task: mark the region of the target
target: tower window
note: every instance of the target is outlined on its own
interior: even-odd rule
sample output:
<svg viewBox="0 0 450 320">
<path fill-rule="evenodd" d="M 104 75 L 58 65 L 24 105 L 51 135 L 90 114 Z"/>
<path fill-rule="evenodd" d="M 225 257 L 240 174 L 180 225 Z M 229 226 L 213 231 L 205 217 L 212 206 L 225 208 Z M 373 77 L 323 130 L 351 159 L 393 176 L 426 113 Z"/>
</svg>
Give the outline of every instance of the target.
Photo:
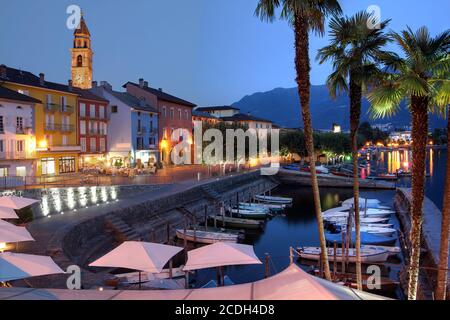
<svg viewBox="0 0 450 320">
<path fill-rule="evenodd" d="M 77 60 L 77 67 L 82 67 L 82 56 L 80 55 L 78 55 Z"/>
</svg>

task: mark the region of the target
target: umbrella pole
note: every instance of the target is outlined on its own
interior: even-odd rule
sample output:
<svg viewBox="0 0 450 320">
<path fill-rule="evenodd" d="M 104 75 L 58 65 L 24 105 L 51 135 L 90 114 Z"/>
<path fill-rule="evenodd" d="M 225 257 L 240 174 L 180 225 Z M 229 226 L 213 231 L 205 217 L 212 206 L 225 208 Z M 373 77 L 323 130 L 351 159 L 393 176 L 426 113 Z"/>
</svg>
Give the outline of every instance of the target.
<svg viewBox="0 0 450 320">
<path fill-rule="evenodd" d="M 188 289 L 189 289 L 189 271 L 185 271 L 185 288 Z"/>
<path fill-rule="evenodd" d="M 139 290 L 141 290 L 141 271 L 139 271 Z"/>
</svg>

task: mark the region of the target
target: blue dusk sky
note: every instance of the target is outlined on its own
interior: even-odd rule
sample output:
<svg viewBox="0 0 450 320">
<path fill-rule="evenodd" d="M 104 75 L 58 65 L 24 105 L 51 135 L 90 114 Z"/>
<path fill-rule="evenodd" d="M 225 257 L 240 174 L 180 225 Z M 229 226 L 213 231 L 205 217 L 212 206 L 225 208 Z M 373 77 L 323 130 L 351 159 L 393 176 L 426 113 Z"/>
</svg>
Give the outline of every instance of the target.
<svg viewBox="0 0 450 320">
<path fill-rule="evenodd" d="M 127 81 L 136 81 L 143 76 L 151 85 L 201 105 L 215 105 L 230 104 L 239 100 L 245 95 L 280 87 L 295 87 L 293 32 L 285 21 L 278 21 L 271 24 L 262 22 L 253 15 L 258 0 L 69 0 L 0 0 L 0 63 L 37 73 L 44 72 L 47 80 L 66 83 L 70 76 L 70 51 L 73 31 L 66 28 L 66 8 L 72 4 L 79 5 L 84 11 L 86 21 L 92 36 L 94 55 L 94 80 L 107 80 L 117 89 Z M 413 0 L 342 0 L 344 12 L 349 15 L 373 5 L 380 6 L 383 19 L 392 18 L 390 28 L 399 31 L 408 25 L 415 29 L 426 24 L 434 35 L 449 27 L 450 0 L 419 1 Z M 311 80 L 313 84 L 323 84 L 331 69 L 329 65 L 319 66 L 314 60 L 318 49 L 327 44 L 327 38 L 312 36 L 310 52 L 312 60 Z"/>
</svg>

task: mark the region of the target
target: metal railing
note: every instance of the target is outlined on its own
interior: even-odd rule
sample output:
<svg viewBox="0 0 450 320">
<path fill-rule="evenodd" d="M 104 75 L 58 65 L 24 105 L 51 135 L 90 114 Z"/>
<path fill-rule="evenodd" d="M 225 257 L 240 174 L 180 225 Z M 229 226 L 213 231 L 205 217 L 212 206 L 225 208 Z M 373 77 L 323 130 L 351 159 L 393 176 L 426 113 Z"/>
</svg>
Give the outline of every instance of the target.
<svg viewBox="0 0 450 320">
<path fill-rule="evenodd" d="M 69 114 L 74 112 L 74 108 L 73 106 L 65 105 L 61 105 L 60 110 L 63 113 L 69 113 Z"/>
<path fill-rule="evenodd" d="M 29 159 L 33 159 L 36 157 L 36 153 L 35 152 L 19 151 L 10 151 L 8 152 L 0 152 L 0 159 L 5 160 L 14 160 Z"/>
<path fill-rule="evenodd" d="M 74 125 L 66 124 L 62 124 L 61 127 L 61 131 L 64 132 L 70 132 L 74 131 Z"/>
</svg>

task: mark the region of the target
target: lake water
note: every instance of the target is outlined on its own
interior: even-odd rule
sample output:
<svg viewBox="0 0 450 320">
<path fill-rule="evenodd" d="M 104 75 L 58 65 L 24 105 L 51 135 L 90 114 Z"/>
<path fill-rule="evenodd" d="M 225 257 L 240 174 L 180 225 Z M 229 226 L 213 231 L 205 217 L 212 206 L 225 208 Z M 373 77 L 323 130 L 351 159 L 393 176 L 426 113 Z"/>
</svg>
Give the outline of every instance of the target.
<svg viewBox="0 0 450 320">
<path fill-rule="evenodd" d="M 289 247 L 308 246 L 319 246 L 317 226 L 314 211 L 312 195 L 309 187 L 305 188 L 288 186 L 282 186 L 273 191 L 273 195 L 290 197 L 294 199 L 293 206 L 286 211 L 285 215 L 279 215 L 266 222 L 266 227 L 264 231 L 246 235 L 245 243 L 253 245 L 255 252 L 263 263 L 266 253 L 270 255 L 270 271 L 272 275 L 281 272 L 289 265 Z M 429 153 L 428 158 L 427 170 L 431 176 L 427 178 L 426 193 L 435 203 L 438 207 L 442 207 L 442 197 L 445 173 L 446 150 L 440 150 Z M 265 265 L 260 265 L 227 267 L 224 272 L 236 283 L 243 283 L 255 281 L 264 278 Z M 352 189 L 321 188 L 321 202 L 323 211 L 338 206 L 339 202 L 352 197 Z M 378 198 L 384 205 L 392 207 L 395 191 L 362 191 L 360 196 L 370 198 Z M 402 261 L 401 257 L 382 270 L 384 276 L 397 280 L 399 272 L 402 266 Z M 209 269 L 198 272 L 195 286 L 201 286 L 210 280 L 216 278 L 216 271 Z M 404 158 L 398 154 L 384 154 L 383 164 L 394 167 L 402 163 L 406 165 Z M 400 186 L 410 186 L 410 178 L 405 178 L 398 182 Z M 392 216 L 391 221 L 398 229 L 398 222 L 395 216 Z M 310 270 L 311 266 L 302 264 L 301 267 L 306 270 Z M 393 164 L 393 159 L 398 159 L 398 164 Z M 392 297 L 400 297 L 399 292 Z"/>
</svg>

